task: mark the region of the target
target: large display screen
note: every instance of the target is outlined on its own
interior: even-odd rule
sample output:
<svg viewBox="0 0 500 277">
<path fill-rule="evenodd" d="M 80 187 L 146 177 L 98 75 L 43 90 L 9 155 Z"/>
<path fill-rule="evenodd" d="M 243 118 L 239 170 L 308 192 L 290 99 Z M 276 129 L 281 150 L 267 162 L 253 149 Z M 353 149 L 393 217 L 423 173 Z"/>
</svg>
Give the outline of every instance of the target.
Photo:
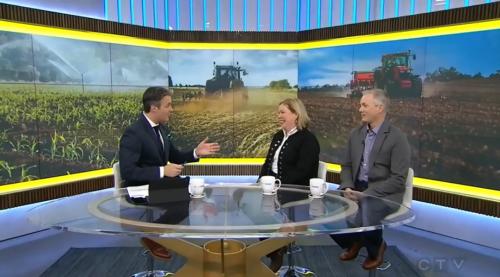
<svg viewBox="0 0 500 277">
<path fill-rule="evenodd" d="M 412 147 L 412 166 L 419 177 L 479 186 L 492 189 L 500 189 L 500 50 L 500 30 L 487 31 L 404 40 L 322 48 L 299 51 L 299 97 L 303 99 L 312 116 L 313 128 L 321 142 L 321 157 L 324 161 L 340 163 L 344 155 L 345 146 L 350 130 L 360 124 L 359 101 L 363 91 L 374 88 L 384 89 L 392 99 L 388 119 L 405 132 Z"/>
<path fill-rule="evenodd" d="M 378 88 L 386 90 L 392 100 L 388 119 L 407 133 L 412 149 L 412 164 L 417 176 L 427 178 L 496 189 L 500 187 L 500 96 L 500 30 L 495 30 L 422 38 L 300 50 L 175 50 L 112 44 L 0 31 L 0 185 L 109 167 L 116 161 L 119 139 L 125 128 L 136 120 L 141 111 L 141 96 L 146 87 L 155 85 L 168 86 L 174 91 L 174 113 L 169 126 L 174 143 L 183 150 L 194 146 L 205 137 L 222 145 L 220 157 L 264 157 L 273 134 L 279 128 L 276 117 L 277 104 L 283 99 L 297 96 L 303 100 L 312 119 L 311 128 L 321 143 L 321 159 L 326 162 L 341 163 L 349 131 L 359 125 L 359 100 L 364 90 Z"/>
<path fill-rule="evenodd" d="M 117 159 L 119 139 L 125 128 L 134 122 L 142 111 L 142 94 L 148 86 L 169 86 L 173 91 L 174 112 L 169 125 L 171 136 L 176 146 L 185 149 L 195 146 L 206 137 L 221 144 L 222 148 L 219 157 L 261 157 L 265 155 L 273 133 L 279 129 L 276 117 L 277 105 L 283 99 L 297 96 L 297 51 L 235 50 L 173 50 L 121 45 L 7 32 L 0 32 L 0 172 L 0 184 L 4 184 L 110 167 Z"/>
</svg>

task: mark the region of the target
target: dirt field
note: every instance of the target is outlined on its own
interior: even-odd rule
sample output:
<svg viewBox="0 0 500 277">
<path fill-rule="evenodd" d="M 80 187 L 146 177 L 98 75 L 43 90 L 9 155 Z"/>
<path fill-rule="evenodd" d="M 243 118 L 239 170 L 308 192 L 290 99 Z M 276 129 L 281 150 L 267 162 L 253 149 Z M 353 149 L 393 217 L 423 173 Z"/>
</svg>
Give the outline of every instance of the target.
<svg viewBox="0 0 500 277">
<path fill-rule="evenodd" d="M 418 176 L 422 177 L 466 184 L 476 185 L 487 188 L 500 189 L 500 104 L 496 102 L 476 102 L 457 100 L 458 97 L 429 97 L 429 98 L 397 100 L 393 99 L 390 109 L 390 120 L 407 134 L 412 150 L 412 164 Z M 358 104 L 356 99 L 352 99 L 317 95 L 305 92 L 299 92 L 299 97 L 304 101 L 312 119 L 312 128 L 319 138 L 321 145 L 322 159 L 331 162 L 339 162 L 343 156 L 348 134 L 352 128 L 359 125 Z M 491 90 L 481 92 L 485 94 L 492 94 Z M 443 86 L 440 91 L 445 91 Z"/>
<path fill-rule="evenodd" d="M 446 82 L 424 82 L 423 87 L 423 97 L 428 98 L 432 97 L 451 98 L 456 100 L 476 102 L 491 102 L 500 103 L 500 80 L 496 79 L 474 79 L 472 80 L 458 80 Z"/>
<path fill-rule="evenodd" d="M 244 102 L 238 93 L 228 93 L 221 97 L 205 97 L 201 99 L 182 102 L 177 100 L 174 104 L 175 111 L 171 121 L 174 138 L 174 142 L 183 148 L 191 147 L 205 137 L 209 137 L 210 140 L 219 142 L 222 148 L 220 156 L 239 157 L 263 157 L 267 152 L 272 135 L 279 129 L 276 118 L 277 104 L 285 98 L 296 97 L 296 90 L 275 92 L 267 89 L 249 89 L 248 91 L 248 99 Z"/>
</svg>

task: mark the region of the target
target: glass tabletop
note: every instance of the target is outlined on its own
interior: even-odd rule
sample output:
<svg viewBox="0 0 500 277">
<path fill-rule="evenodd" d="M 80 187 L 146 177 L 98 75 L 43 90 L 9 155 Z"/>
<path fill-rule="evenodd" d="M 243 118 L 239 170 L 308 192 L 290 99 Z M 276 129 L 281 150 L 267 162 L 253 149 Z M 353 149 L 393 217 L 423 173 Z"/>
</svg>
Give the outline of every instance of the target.
<svg viewBox="0 0 500 277">
<path fill-rule="evenodd" d="M 385 199 L 364 195 L 356 201 L 346 198 L 343 191 L 330 191 L 321 198 L 311 198 L 308 187 L 289 185 L 282 185 L 275 195 L 264 195 L 258 185 L 219 184 L 206 186 L 203 197 L 197 198 L 172 196 L 169 190 L 152 191 L 148 200 L 138 204 L 128 197 L 127 189 L 109 189 L 87 193 L 46 202 L 30 210 L 28 216 L 31 222 L 39 226 L 86 233 L 119 234 L 145 236 L 193 238 L 283 237 L 297 235 L 311 235 L 323 233 L 345 233 L 366 231 L 400 225 L 412 221 L 415 215 L 409 208 Z"/>
</svg>

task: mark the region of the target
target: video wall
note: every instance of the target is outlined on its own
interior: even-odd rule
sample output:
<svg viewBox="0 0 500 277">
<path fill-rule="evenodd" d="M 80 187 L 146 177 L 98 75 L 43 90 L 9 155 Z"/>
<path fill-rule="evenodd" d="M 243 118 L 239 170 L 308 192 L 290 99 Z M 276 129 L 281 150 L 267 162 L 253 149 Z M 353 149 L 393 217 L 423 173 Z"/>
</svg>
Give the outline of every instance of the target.
<svg viewBox="0 0 500 277">
<path fill-rule="evenodd" d="M 362 91 L 376 87 L 386 90 L 392 99 L 388 119 L 407 133 L 412 149 L 412 166 L 419 177 L 472 185 L 500 190 L 500 52 L 500 30 L 454 35 L 303 50 L 171 50 L 120 45 L 0 31 L 0 185 L 109 167 L 116 161 L 119 139 L 125 128 L 135 121 L 141 110 L 141 96 L 146 87 L 154 85 L 169 86 L 174 90 L 174 112 L 169 125 L 174 143 L 184 149 L 194 146 L 205 137 L 222 145 L 220 157 L 264 157 L 272 135 L 279 127 L 276 117 L 277 104 L 283 99 L 297 96 L 304 101 L 312 119 L 311 128 L 321 143 L 321 160 L 338 164 L 343 156 L 349 131 L 360 124 L 358 109 Z"/>
<path fill-rule="evenodd" d="M 419 177 L 471 185 L 500 190 L 500 30 L 462 34 L 314 49 L 301 51 L 299 55 L 299 97 L 305 102 L 312 119 L 312 129 L 320 140 L 322 160 L 339 164 L 344 154 L 345 146 L 351 129 L 359 125 L 359 100 L 364 90 L 375 88 L 384 89 L 392 99 L 388 119 L 405 132 L 412 147 L 412 166 Z"/>
<path fill-rule="evenodd" d="M 119 140 L 125 128 L 135 121 L 142 110 L 142 94 L 148 86 L 170 86 L 174 92 L 174 113 L 169 124 L 174 144 L 183 149 L 194 147 L 206 137 L 221 144 L 222 149 L 219 157 L 260 157 L 265 155 L 272 135 L 279 127 L 276 117 L 277 104 L 283 99 L 297 96 L 297 51 L 169 50 L 121 45 L 7 32 L 0 32 L 0 185 L 109 167 L 117 161 Z"/>
</svg>

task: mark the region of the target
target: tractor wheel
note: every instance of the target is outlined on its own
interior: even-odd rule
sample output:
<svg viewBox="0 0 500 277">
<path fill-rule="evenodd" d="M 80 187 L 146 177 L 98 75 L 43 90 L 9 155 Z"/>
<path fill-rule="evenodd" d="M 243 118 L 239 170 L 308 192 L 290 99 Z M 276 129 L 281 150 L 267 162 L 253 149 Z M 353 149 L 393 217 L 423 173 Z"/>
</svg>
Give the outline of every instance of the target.
<svg viewBox="0 0 500 277">
<path fill-rule="evenodd" d="M 390 85 L 388 84 L 384 84 L 383 89 L 388 96 L 392 96 L 393 92 Z"/>
<path fill-rule="evenodd" d="M 384 86 L 384 90 L 387 95 L 388 96 L 392 98 L 396 98 L 401 97 L 401 93 L 400 89 L 399 89 L 397 84 L 390 84 L 386 83 Z"/>
<path fill-rule="evenodd" d="M 418 77 L 414 77 L 416 78 L 412 79 L 412 91 L 411 96 L 414 97 L 421 97 L 422 93 L 422 80 Z"/>
<path fill-rule="evenodd" d="M 358 89 L 354 90 L 352 90 L 350 96 L 352 98 L 361 98 L 362 96 L 362 90 Z"/>
<path fill-rule="evenodd" d="M 374 74 L 374 87 L 380 89 L 384 89 L 384 83 L 385 83 L 383 79 L 382 75 L 380 71 L 375 71 Z"/>
<path fill-rule="evenodd" d="M 214 83 L 216 83 L 212 80 L 207 80 L 206 83 L 205 89 L 206 95 L 210 95 L 216 91 Z"/>
</svg>

